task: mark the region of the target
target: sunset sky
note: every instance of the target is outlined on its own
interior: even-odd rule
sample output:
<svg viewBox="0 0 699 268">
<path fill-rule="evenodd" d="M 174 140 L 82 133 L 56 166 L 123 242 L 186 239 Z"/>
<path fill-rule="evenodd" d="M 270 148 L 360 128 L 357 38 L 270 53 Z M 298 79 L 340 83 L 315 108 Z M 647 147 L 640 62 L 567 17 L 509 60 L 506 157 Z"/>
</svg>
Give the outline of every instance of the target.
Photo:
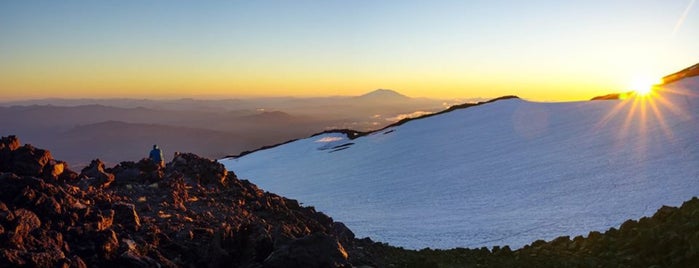
<svg viewBox="0 0 699 268">
<path fill-rule="evenodd" d="M 589 99 L 594 96 L 628 89 L 635 79 L 657 78 L 699 62 L 699 6 L 694 0 L 580 1 L 174 1 L 0 1 L 0 100 L 55 97 L 132 97 L 143 98 L 358 95 L 378 88 L 393 89 L 412 97 L 460 98 L 514 95 L 533 100 L 552 101 Z"/>
</svg>

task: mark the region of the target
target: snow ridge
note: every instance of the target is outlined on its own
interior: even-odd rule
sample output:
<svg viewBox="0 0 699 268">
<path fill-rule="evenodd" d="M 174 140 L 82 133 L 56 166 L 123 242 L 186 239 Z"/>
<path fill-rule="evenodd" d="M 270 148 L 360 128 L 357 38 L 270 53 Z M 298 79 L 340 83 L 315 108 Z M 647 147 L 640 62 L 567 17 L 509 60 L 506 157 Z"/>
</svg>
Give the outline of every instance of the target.
<svg viewBox="0 0 699 268">
<path fill-rule="evenodd" d="M 564 235 L 576 236 L 619 226 L 623 221 L 651 215 L 655 209 L 663 205 L 677 206 L 699 193 L 699 108 L 698 98 L 699 77 L 684 79 L 661 88 L 650 98 L 635 98 L 619 101 L 552 103 L 537 103 L 511 98 L 463 109 L 457 109 L 405 122 L 351 139 L 346 133 L 330 132 L 239 157 L 220 160 L 226 167 L 263 188 L 314 206 L 343 222 L 358 235 L 408 248 L 443 248 L 509 245 L 516 248 L 540 239 L 551 239 Z"/>
</svg>

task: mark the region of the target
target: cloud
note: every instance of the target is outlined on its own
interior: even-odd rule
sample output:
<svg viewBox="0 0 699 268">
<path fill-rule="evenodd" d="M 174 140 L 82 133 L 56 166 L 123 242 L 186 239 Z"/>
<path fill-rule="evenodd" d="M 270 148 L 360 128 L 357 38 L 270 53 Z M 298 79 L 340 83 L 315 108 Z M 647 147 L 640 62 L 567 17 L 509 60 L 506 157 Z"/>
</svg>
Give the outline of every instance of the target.
<svg viewBox="0 0 699 268">
<path fill-rule="evenodd" d="M 387 121 L 399 121 L 408 118 L 413 118 L 429 114 L 431 114 L 431 112 L 421 111 L 415 111 L 415 112 L 403 114 L 396 115 L 395 117 L 386 118 Z"/>
<path fill-rule="evenodd" d="M 674 30 L 673 28 L 672 36 L 674 37 L 682 26 L 688 14 L 695 2 L 695 0 L 691 0 L 688 5 L 687 7 L 682 14 L 675 25 Z"/>
</svg>

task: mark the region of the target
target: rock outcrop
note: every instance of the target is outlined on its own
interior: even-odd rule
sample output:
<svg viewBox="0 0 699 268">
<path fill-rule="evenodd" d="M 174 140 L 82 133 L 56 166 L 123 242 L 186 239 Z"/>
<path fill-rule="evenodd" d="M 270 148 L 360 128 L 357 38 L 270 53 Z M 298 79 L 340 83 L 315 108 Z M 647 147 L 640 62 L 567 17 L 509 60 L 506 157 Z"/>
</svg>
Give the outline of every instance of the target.
<svg viewBox="0 0 699 268">
<path fill-rule="evenodd" d="M 107 188 L 115 180 L 115 176 L 111 173 L 107 173 L 105 170 L 105 164 L 101 160 L 97 159 L 91 162 L 89 166 L 86 167 L 81 171 L 80 176 L 85 178 L 83 185 L 88 186 L 99 188 Z"/>
<path fill-rule="evenodd" d="M 95 160 L 78 174 L 70 170 L 65 163 L 53 159 L 48 151 L 35 148 L 30 145 L 20 146 L 17 137 L 3 137 L 0 147 L 0 266 L 56 267 L 289 267 L 289 263 L 297 263 L 297 267 L 351 267 L 344 246 L 351 246 L 354 235 L 342 224 L 334 222 L 331 218 L 310 208 L 300 206 L 297 201 L 264 192 L 248 181 L 238 180 L 233 172 L 229 172 L 219 163 L 190 154 L 178 154 L 164 169 L 146 159 L 136 162 L 123 162 L 109 169 L 100 160 Z"/>
</svg>

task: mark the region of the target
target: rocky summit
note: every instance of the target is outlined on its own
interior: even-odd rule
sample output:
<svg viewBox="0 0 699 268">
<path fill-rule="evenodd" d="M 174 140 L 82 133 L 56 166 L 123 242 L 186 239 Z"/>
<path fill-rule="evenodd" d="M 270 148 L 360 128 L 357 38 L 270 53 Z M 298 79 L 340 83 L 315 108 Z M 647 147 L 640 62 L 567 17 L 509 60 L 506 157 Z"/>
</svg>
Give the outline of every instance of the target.
<svg viewBox="0 0 699 268">
<path fill-rule="evenodd" d="M 694 198 L 684 203 L 680 208 L 662 207 L 652 216 L 626 222 L 603 233 L 591 232 L 585 237 L 560 237 L 550 241 L 536 241 L 519 249 L 512 249 L 506 245 L 491 248 L 438 250 L 408 250 L 374 242 L 370 238 L 357 239 L 347 227 L 311 207 L 304 207 L 296 201 L 263 191 L 249 181 L 241 180 L 217 162 L 188 153 L 178 154 L 164 168 L 146 158 L 137 162 L 123 162 L 113 167 L 106 167 L 98 158 L 78 173 L 71 170 L 67 163 L 53 159 L 49 151 L 21 144 L 18 138 L 11 136 L 0 139 L 0 267 L 347 267 L 690 267 L 699 263 L 699 199 Z"/>
<path fill-rule="evenodd" d="M 79 173 L 70 170 L 66 163 L 53 159 L 50 152 L 27 145 L 21 146 L 16 136 L 2 137 L 0 145 L 0 262 L 1 267 L 25 266 L 30 267 L 350 267 L 346 248 L 353 246 L 354 234 L 343 225 L 310 207 L 302 207 L 297 201 L 264 192 L 248 181 L 237 179 L 235 174 L 227 170 L 219 163 L 190 154 L 178 154 L 163 168 L 147 159 L 136 162 L 123 162 L 109 169 L 99 160 L 95 160 Z"/>
</svg>

